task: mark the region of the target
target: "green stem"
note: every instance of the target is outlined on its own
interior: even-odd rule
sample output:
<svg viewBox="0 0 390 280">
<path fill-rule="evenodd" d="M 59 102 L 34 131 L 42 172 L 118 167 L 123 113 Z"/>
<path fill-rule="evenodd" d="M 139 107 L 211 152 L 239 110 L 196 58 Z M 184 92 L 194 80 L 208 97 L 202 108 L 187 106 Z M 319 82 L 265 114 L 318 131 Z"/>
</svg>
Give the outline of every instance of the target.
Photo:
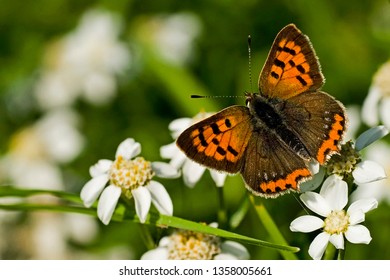
<svg viewBox="0 0 390 280">
<path fill-rule="evenodd" d="M 250 205 L 251 205 L 247 195 L 245 195 L 242 200 L 236 212 L 232 215 L 231 216 L 229 224 L 231 229 L 236 229 L 240 224 L 248 212 Z"/>
<path fill-rule="evenodd" d="M 217 187 L 217 191 L 218 207 L 218 223 L 220 228 L 226 228 L 227 224 L 227 213 L 226 204 L 224 198 L 224 188 L 222 187 Z"/>
<path fill-rule="evenodd" d="M 153 238 L 149 228 L 148 226 L 143 224 L 139 224 L 139 228 L 141 236 L 145 245 L 148 250 L 151 250 L 155 248 L 156 246 L 155 242 Z"/>
<path fill-rule="evenodd" d="M 260 199 L 256 199 L 255 197 L 251 195 L 250 200 L 255 209 L 258 216 L 268 233 L 272 241 L 278 244 L 285 246 L 289 246 L 287 242 L 280 231 L 279 231 L 278 227 L 275 223 L 272 218 L 269 214 L 263 203 L 262 203 Z M 297 259 L 296 255 L 290 252 L 284 251 L 280 251 L 280 252 L 284 259 L 291 260 L 295 260 Z"/>
</svg>

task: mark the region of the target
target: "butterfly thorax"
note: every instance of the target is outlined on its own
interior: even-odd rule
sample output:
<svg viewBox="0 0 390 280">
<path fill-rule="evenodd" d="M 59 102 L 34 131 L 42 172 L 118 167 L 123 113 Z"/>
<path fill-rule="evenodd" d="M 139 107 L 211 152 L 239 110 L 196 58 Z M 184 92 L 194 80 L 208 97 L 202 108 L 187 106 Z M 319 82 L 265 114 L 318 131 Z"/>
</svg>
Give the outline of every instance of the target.
<svg viewBox="0 0 390 280">
<path fill-rule="evenodd" d="M 255 132 L 260 132 L 266 129 L 272 132 L 274 137 L 278 138 L 290 148 L 303 158 L 309 161 L 311 157 L 307 149 L 295 132 L 290 129 L 286 124 L 282 109 L 285 105 L 286 100 L 281 100 L 277 98 L 266 97 L 259 94 L 252 93 L 254 94 L 247 94 L 246 102 L 252 117 L 251 121 Z"/>
</svg>

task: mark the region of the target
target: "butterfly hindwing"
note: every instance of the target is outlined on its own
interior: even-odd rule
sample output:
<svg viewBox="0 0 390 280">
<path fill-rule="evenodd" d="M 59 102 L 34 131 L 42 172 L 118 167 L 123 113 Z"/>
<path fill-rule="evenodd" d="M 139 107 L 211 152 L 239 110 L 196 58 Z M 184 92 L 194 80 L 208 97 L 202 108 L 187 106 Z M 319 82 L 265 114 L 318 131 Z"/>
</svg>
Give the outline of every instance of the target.
<svg viewBox="0 0 390 280">
<path fill-rule="evenodd" d="M 191 126 L 182 133 L 177 140 L 178 147 L 191 159 L 201 164 L 211 168 L 232 173 L 236 173 L 240 170 L 245 150 L 252 133 L 249 110 L 244 106 L 231 106 Z"/>
<path fill-rule="evenodd" d="M 329 155 L 339 150 L 339 145 L 342 139 L 346 124 L 346 115 L 343 105 L 325 92 L 314 92 L 310 93 L 304 93 L 294 97 L 285 102 L 282 112 L 284 116 L 286 124 L 290 127 L 301 140 L 306 147 L 312 157 L 316 159 L 321 164 L 325 163 Z"/>
<path fill-rule="evenodd" d="M 258 196 L 269 197 L 275 197 L 286 192 L 299 190 L 299 182 L 312 176 L 306 165 L 305 161 L 285 145 L 285 143 L 281 142 L 277 136 L 264 129 L 253 133 L 248 145 L 246 152 L 246 159 L 241 170 L 242 175 L 248 189 L 254 194 Z"/>
<path fill-rule="evenodd" d="M 294 24 L 289 24 L 280 31 L 276 37 L 268 56 L 267 60 L 259 77 L 259 89 L 261 94 L 271 97 L 277 97 L 286 99 L 304 92 L 313 91 L 320 89 L 324 82 L 324 78 L 321 72 L 320 67 L 317 57 L 308 37 L 296 28 Z"/>
</svg>

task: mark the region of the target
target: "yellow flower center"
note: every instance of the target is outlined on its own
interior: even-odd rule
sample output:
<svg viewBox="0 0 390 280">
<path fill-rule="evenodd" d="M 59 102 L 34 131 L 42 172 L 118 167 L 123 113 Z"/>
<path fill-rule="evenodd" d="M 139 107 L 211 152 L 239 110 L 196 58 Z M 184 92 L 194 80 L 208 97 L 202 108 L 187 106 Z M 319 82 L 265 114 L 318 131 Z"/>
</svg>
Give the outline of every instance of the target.
<svg viewBox="0 0 390 280">
<path fill-rule="evenodd" d="M 122 157 L 123 156 L 118 156 L 114 162 L 111 167 L 110 174 L 110 183 L 121 188 L 123 193 L 131 199 L 131 191 L 141 186 L 145 186 L 152 178 L 154 176 L 154 172 L 151 166 L 151 162 L 147 161 L 142 157 L 138 157 L 132 160 L 128 160 Z"/>
<path fill-rule="evenodd" d="M 336 174 L 343 177 L 350 176 L 352 172 L 355 168 L 357 164 L 361 161 L 359 153 L 355 150 L 351 141 L 349 141 L 342 145 L 339 153 L 333 154 L 327 164 L 327 172 L 329 175 Z"/>
<path fill-rule="evenodd" d="M 168 259 L 179 260 L 211 260 L 216 254 L 220 253 L 220 240 L 218 237 L 196 232 L 180 230 L 170 236 L 171 241 L 168 247 L 169 254 Z"/>
<path fill-rule="evenodd" d="M 330 234 L 338 234 L 346 232 L 348 228 L 349 222 L 349 215 L 343 210 L 339 211 L 332 211 L 325 220 L 324 223 L 324 231 Z"/>
</svg>

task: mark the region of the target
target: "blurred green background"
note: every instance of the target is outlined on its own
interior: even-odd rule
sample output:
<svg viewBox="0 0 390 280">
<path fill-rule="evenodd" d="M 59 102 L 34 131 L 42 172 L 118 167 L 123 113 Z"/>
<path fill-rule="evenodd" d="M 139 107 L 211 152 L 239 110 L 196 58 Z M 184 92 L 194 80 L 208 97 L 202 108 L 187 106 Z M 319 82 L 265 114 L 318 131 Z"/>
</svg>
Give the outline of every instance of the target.
<svg viewBox="0 0 390 280">
<path fill-rule="evenodd" d="M 310 37 L 321 64 L 326 83 L 323 89 L 347 105 L 362 105 L 367 94 L 374 72 L 390 57 L 390 4 L 387 0 L 337 1 L 282 0 L 270 1 L 243 0 L 183 1 L 166 0 L 162 1 L 80 1 L 50 0 L 20 1 L 0 1 L 0 153 L 1 159 L 0 184 L 10 183 L 23 187 L 48 188 L 53 187 L 77 193 L 90 178 L 88 168 L 101 158 L 113 159 L 118 143 L 130 136 L 142 144 L 142 155 L 150 161 L 161 161 L 159 147 L 174 142 L 167 127 L 171 121 L 177 118 L 193 116 L 202 110 L 216 111 L 233 104 L 244 104 L 243 98 L 190 99 L 191 94 L 242 96 L 245 91 L 257 90 L 257 78 L 277 32 L 287 24 L 293 23 Z M 105 227 L 93 219 L 89 219 L 90 227 L 84 228 L 79 224 L 64 226 L 65 221 L 60 214 L 42 213 L 8 215 L 1 211 L 0 222 L 0 259 L 56 258 L 139 258 L 145 251 L 137 225 L 112 223 Z M 185 187 L 181 178 L 174 180 L 160 180 L 166 187 L 174 202 L 174 216 L 209 223 L 217 220 L 217 191 L 207 171 L 194 189 Z M 388 203 L 382 202 L 378 209 L 366 215 L 366 224 L 373 238 L 370 246 L 347 244 L 346 259 L 390 259 L 390 215 Z M 307 248 L 315 235 L 289 232 L 289 223 L 302 213 L 301 207 L 293 196 L 285 196 L 278 199 L 264 202 L 289 244 L 302 247 L 298 257 L 308 259 Z M 246 192 L 240 177 L 228 177 L 224 189 L 229 214 L 235 211 Z M 270 238 L 251 209 L 236 232 L 266 240 Z M 60 130 L 64 137 L 50 135 L 43 140 L 39 139 L 48 131 L 54 132 L 62 125 L 43 120 L 49 115 L 65 111 L 68 124 Z M 246 245 L 253 259 L 281 259 L 277 251 Z M 41 171 L 33 171 L 38 162 L 58 176 L 46 185 L 33 176 Z M 249 81 L 247 35 L 252 36 L 252 85 Z M 46 252 L 40 242 L 49 243 L 49 239 L 59 249 L 54 252 Z M 75 61 L 67 64 L 61 54 L 68 49 Z M 55 144 L 52 152 L 47 152 L 48 144 L 61 140 L 65 142 L 59 149 Z M 92 14 L 104 14 L 106 18 L 94 26 Z M 100 28 L 108 30 L 100 36 L 92 36 Z M 58 96 L 72 92 L 72 97 L 58 100 Z M 52 78 L 63 73 L 70 74 L 69 78 Z M 76 220 L 78 215 L 69 215 L 68 220 Z M 65 140 L 70 134 L 74 136 L 69 143 Z M 89 60 L 83 63 L 83 55 L 87 55 Z M 32 175 L 23 181 L 22 175 Z M 162 236 L 165 231 L 156 231 Z M 89 45 L 83 49 L 83 42 Z"/>
</svg>

